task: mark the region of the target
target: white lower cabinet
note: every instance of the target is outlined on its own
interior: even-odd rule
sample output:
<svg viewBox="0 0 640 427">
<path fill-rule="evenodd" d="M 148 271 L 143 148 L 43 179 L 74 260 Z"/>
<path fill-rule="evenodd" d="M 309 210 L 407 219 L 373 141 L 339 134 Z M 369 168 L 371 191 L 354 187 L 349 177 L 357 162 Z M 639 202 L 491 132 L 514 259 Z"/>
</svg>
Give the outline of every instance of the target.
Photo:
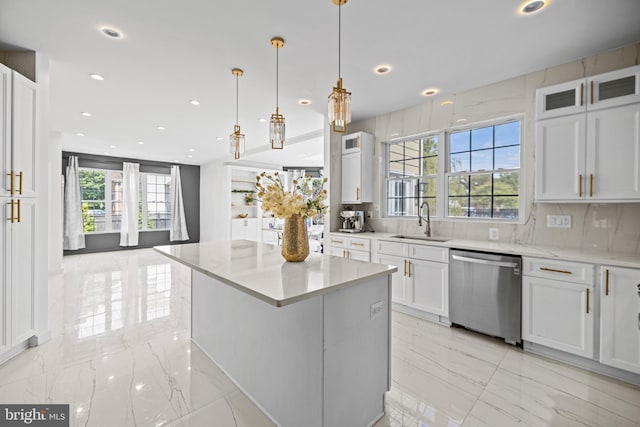
<svg viewBox="0 0 640 427">
<path fill-rule="evenodd" d="M 600 334 L 600 363 L 640 374 L 640 270 L 636 269 L 602 266 L 601 271 L 601 280 L 600 299 L 601 303 Z"/>
<path fill-rule="evenodd" d="M 231 236 L 232 240 L 245 240 L 258 241 L 258 218 L 247 218 L 243 219 L 237 218 L 233 218 L 231 225 Z"/>
<path fill-rule="evenodd" d="M 523 340 L 592 359 L 594 355 L 595 302 L 593 265 L 552 260 L 529 258 L 524 257 L 523 262 L 522 323 L 522 336 Z"/>
<path fill-rule="evenodd" d="M 370 240 L 365 238 L 346 237 L 340 236 L 339 237 L 331 235 L 329 238 L 329 255 L 336 256 L 361 261 L 370 262 Z"/>
<path fill-rule="evenodd" d="M 448 248 L 424 245 L 408 244 L 382 241 L 378 241 L 376 262 L 395 266 L 399 269 L 392 277 L 392 298 L 393 302 L 436 315 L 448 317 L 449 309 Z"/>
<path fill-rule="evenodd" d="M 405 284 L 406 268 L 407 267 L 405 258 L 392 255 L 383 254 L 379 254 L 376 261 L 377 263 L 382 264 L 395 266 L 398 270 L 392 274 L 392 302 L 406 305 L 408 304 L 407 287 Z"/>
<path fill-rule="evenodd" d="M 2 262 L 2 279 L 0 289 L 0 355 L 8 351 L 35 335 L 34 306 L 35 278 L 35 220 L 36 198 L 26 198 L 20 199 L 20 204 L 18 209 L 17 199 L 8 199 L 2 198 L 2 212 L 8 218 L 14 218 L 13 223 L 7 219 L 1 229 L 4 258 Z M 13 208 L 10 201 L 14 201 Z"/>
</svg>

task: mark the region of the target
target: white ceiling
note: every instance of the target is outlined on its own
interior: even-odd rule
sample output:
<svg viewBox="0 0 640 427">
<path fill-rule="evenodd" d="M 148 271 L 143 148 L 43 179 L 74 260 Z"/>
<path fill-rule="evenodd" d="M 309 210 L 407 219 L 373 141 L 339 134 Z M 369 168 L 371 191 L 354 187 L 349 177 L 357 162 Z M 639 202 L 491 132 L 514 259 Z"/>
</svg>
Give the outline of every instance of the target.
<svg viewBox="0 0 640 427">
<path fill-rule="evenodd" d="M 281 157 L 281 164 L 301 164 L 300 154 L 319 155 L 317 135 L 323 126 L 326 99 L 337 78 L 337 7 L 329 0 L 113 0 L 105 1 L 69 0 L 0 0 L 0 42 L 49 54 L 51 61 L 51 95 L 52 127 L 63 133 L 63 148 L 67 150 L 198 164 L 217 158 L 228 158 L 227 139 L 233 128 L 235 111 L 235 80 L 230 71 L 234 66 L 245 69 L 245 76 L 240 78 L 240 123 L 253 159 L 262 160 Z M 420 92 L 431 86 L 442 90 L 437 98 L 565 62 L 640 40 L 640 0 L 553 0 L 545 10 L 524 18 L 515 12 L 520 1 L 479 0 L 351 0 L 342 8 L 342 73 L 345 87 L 352 92 L 353 119 L 362 119 L 424 102 Z M 280 109 L 287 119 L 287 137 L 303 142 L 309 134 L 309 146 L 302 142 L 268 154 L 268 123 L 258 123 L 260 117 L 268 119 L 275 108 L 275 50 L 268 41 L 278 34 L 287 41 L 280 53 Z M 103 26 L 116 27 L 126 35 L 122 40 L 107 39 L 98 29 Z M 384 63 L 393 65 L 392 73 L 382 76 L 373 73 L 373 66 Z M 104 74 L 105 82 L 90 80 L 89 73 Z M 312 105 L 305 107 L 296 104 L 299 98 L 310 98 Z M 188 101 L 196 98 L 202 104 L 194 108 Z M 81 117 L 80 111 L 92 112 L 92 118 Z M 167 126 L 165 131 L 155 130 L 156 125 Z"/>
</svg>

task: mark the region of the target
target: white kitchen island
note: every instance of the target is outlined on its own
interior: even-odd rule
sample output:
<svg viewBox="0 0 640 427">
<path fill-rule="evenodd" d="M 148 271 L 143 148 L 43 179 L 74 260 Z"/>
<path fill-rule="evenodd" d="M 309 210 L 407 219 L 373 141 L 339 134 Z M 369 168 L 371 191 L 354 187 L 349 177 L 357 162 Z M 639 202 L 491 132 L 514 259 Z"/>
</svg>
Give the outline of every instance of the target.
<svg viewBox="0 0 640 427">
<path fill-rule="evenodd" d="M 285 263 L 277 246 L 241 240 L 156 247 L 157 251 L 192 268 L 192 339 L 276 424 L 287 427 L 365 427 L 373 424 L 384 415 L 384 394 L 390 387 L 390 274 L 396 271 L 395 267 L 368 263 L 314 253 L 303 263 Z"/>
</svg>

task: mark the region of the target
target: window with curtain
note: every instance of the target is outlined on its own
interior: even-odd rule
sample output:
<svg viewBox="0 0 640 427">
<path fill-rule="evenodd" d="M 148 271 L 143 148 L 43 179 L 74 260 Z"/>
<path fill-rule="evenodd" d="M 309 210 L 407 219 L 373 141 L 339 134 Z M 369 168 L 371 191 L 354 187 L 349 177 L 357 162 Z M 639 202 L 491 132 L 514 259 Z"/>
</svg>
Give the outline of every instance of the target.
<svg viewBox="0 0 640 427">
<path fill-rule="evenodd" d="M 452 217 L 485 218 L 515 220 L 519 218 L 520 191 L 521 121 L 513 121 L 504 123 L 448 133 L 448 170 L 446 174 L 447 190 L 447 216 Z"/>
<path fill-rule="evenodd" d="M 103 233 L 120 231 L 120 225 L 122 213 L 122 172 L 118 171 L 89 168 L 79 168 L 80 184 L 82 199 L 82 210 L 83 224 L 85 233 Z M 162 174 L 140 173 L 140 200 L 138 225 L 140 231 L 159 230 L 169 229 L 171 214 L 169 199 L 170 189 L 170 174 Z"/>
<path fill-rule="evenodd" d="M 387 216 L 393 217 L 398 216 L 417 216 L 419 207 L 425 200 L 428 204 L 431 212 L 435 213 L 436 205 L 438 170 L 438 137 L 434 135 L 424 136 L 387 144 L 386 149 L 386 187 L 387 191 L 386 210 Z"/>
</svg>

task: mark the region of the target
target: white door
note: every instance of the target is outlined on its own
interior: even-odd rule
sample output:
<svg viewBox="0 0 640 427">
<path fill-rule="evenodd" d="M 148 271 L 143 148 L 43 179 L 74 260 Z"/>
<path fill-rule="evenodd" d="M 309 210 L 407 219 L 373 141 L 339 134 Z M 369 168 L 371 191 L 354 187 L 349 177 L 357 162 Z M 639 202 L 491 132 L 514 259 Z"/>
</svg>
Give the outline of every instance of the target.
<svg viewBox="0 0 640 427">
<path fill-rule="evenodd" d="M 634 103 L 640 102 L 640 66 L 635 66 L 594 76 L 588 79 L 589 97 L 587 106 L 587 110 L 591 110 L 607 108 Z"/>
<path fill-rule="evenodd" d="M 588 285 L 524 276 L 522 284 L 522 336 L 524 340 L 588 358 L 594 358 L 594 324 L 595 320 L 593 287 Z"/>
<path fill-rule="evenodd" d="M 0 63 L 0 149 L 2 150 L 0 153 L 0 172 L 2 175 L 0 178 L 0 196 L 8 196 L 10 191 L 11 155 L 11 70 Z"/>
<path fill-rule="evenodd" d="M 587 114 L 587 183 L 586 190 L 588 199 L 601 200 L 640 200 L 640 103 L 591 112 Z"/>
<path fill-rule="evenodd" d="M 405 283 L 405 275 L 408 267 L 406 258 L 391 255 L 379 254 L 377 261 L 379 264 L 395 266 L 398 270 L 394 273 L 392 273 L 392 301 L 400 304 L 407 305 L 408 301 L 407 294 L 407 287 Z"/>
<path fill-rule="evenodd" d="M 536 201 L 579 200 L 584 198 L 586 179 L 585 175 L 586 149 L 586 119 L 584 114 L 537 121 L 536 126 Z"/>
<path fill-rule="evenodd" d="M 361 156 L 359 152 L 342 155 L 342 203 L 361 203 L 360 199 L 361 195 Z"/>
<path fill-rule="evenodd" d="M 11 291 L 10 287 L 11 279 L 10 261 L 12 252 L 10 247 L 11 245 L 11 223 L 6 219 L 11 217 L 11 208 L 9 203 L 10 199 L 0 198 L 1 207 L 0 211 L 3 216 L 0 231 L 0 326 L 0 355 L 11 348 L 10 335 L 10 307 Z"/>
<path fill-rule="evenodd" d="M 537 120 L 579 113 L 584 113 L 586 109 L 587 97 L 586 79 L 581 79 L 539 89 L 536 92 L 536 118 Z"/>
<path fill-rule="evenodd" d="M 21 195 L 25 197 L 34 197 L 36 193 L 36 157 L 37 131 L 37 84 L 13 71 L 12 98 L 12 134 L 13 168 L 16 175 L 15 182 L 16 190 L 22 189 Z"/>
<path fill-rule="evenodd" d="M 614 267 L 601 267 L 601 315 L 600 338 L 600 362 L 604 364 L 640 374 L 640 270 Z"/>
<path fill-rule="evenodd" d="M 11 311 L 11 345 L 15 346 L 34 335 L 34 295 L 35 279 L 34 272 L 35 268 L 36 208 L 36 199 L 19 199 L 21 207 L 15 209 L 18 221 L 11 226 Z"/>
<path fill-rule="evenodd" d="M 434 314 L 448 317 L 449 313 L 449 287 L 448 264 L 435 262 L 409 259 L 409 284 L 409 306 L 421 310 Z"/>
</svg>

